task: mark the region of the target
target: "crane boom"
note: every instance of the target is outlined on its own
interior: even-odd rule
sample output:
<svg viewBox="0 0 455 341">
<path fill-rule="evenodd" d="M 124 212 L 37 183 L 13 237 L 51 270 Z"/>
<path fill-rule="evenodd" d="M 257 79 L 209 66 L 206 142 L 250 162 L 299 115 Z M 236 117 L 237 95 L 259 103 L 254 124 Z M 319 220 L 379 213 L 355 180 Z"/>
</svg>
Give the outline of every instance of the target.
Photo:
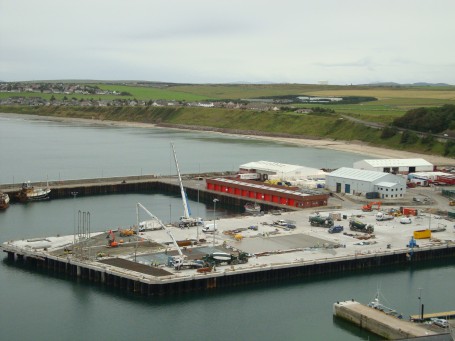
<svg viewBox="0 0 455 341">
<path fill-rule="evenodd" d="M 189 208 L 188 206 L 186 194 L 183 186 L 181 176 L 177 159 L 175 150 L 174 145 L 175 144 L 171 143 L 172 148 L 175 162 L 178 176 L 180 188 L 183 204 L 184 213 L 183 217 L 186 219 L 190 218 Z"/>
<path fill-rule="evenodd" d="M 160 219 L 153 214 L 146 208 L 140 203 L 137 203 L 137 207 L 139 207 L 143 209 L 150 217 L 158 222 L 158 223 L 166 232 L 171 238 L 173 242 L 173 243 L 177 250 L 179 254 L 182 259 L 185 258 L 177 242 L 174 237 L 170 231 L 163 223 Z"/>
</svg>

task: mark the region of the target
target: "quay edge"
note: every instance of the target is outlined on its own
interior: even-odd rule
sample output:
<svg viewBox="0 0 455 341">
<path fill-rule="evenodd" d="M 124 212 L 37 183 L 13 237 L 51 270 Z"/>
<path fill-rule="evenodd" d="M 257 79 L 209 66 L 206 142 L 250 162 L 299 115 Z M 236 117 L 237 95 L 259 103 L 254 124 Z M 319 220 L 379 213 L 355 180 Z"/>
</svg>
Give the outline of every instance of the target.
<svg viewBox="0 0 455 341">
<path fill-rule="evenodd" d="M 19 248 L 7 242 L 1 245 L 2 250 L 6 253 L 10 264 L 24 265 L 34 269 L 44 269 L 50 274 L 63 274 L 72 279 L 80 279 L 114 288 L 147 296 L 165 296 L 186 293 L 273 282 L 346 272 L 415 263 L 423 261 L 447 258 L 455 256 L 455 244 L 437 245 L 422 248 L 414 251 L 410 261 L 408 249 L 385 251 L 380 254 L 346 256 L 307 261 L 295 261 L 288 263 L 271 263 L 267 265 L 253 266 L 240 268 L 226 266 L 218 267 L 215 272 L 207 273 L 179 274 L 159 277 L 87 260 L 76 259 L 70 256 L 64 257 L 56 257 L 44 251 L 35 251 Z"/>
</svg>

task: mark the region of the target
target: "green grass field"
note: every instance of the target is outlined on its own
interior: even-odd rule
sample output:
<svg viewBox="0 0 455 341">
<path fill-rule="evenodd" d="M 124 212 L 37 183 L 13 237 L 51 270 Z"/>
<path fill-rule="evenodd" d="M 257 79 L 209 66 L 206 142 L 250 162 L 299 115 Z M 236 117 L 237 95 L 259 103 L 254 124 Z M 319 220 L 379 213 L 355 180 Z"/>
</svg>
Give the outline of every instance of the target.
<svg viewBox="0 0 455 341">
<path fill-rule="evenodd" d="M 429 145 L 422 145 L 420 141 L 412 144 L 400 144 L 400 134 L 387 139 L 380 139 L 381 131 L 345 120 L 341 120 L 340 114 L 353 116 L 362 120 L 388 124 L 394 119 L 403 115 L 409 109 L 427 106 L 441 106 L 445 104 L 455 104 L 455 87 L 431 88 L 375 88 L 369 87 L 302 85 L 296 84 L 262 85 L 162 85 L 153 87 L 107 84 L 97 84 L 100 88 L 132 93 L 122 98 L 145 100 L 158 99 L 188 101 L 253 98 L 268 96 L 296 95 L 329 96 L 361 96 L 376 97 L 377 101 L 343 105 L 299 104 L 294 107 L 322 107 L 333 109 L 336 113 L 331 115 L 301 114 L 290 112 L 259 112 L 248 110 L 233 110 L 216 108 L 170 107 L 153 108 L 149 107 L 73 108 L 54 107 L 46 108 L 11 107 L 7 112 L 16 112 L 67 117 L 95 118 L 109 120 L 142 122 L 211 127 L 211 128 L 251 131 L 267 134 L 286 134 L 305 137 L 320 137 L 341 140 L 359 140 L 383 147 L 438 154 L 455 155 L 455 145 L 452 151 L 444 151 L 444 144 L 437 141 Z M 120 96 L 76 95 L 67 95 L 67 98 L 106 99 L 121 98 Z M 12 93 L 0 93 L 0 98 L 11 97 Z M 38 96 L 32 93 L 23 93 L 15 95 L 30 96 Z M 39 94 L 44 98 L 50 99 L 51 94 Z M 64 95 L 53 95 L 60 100 Z"/>
</svg>

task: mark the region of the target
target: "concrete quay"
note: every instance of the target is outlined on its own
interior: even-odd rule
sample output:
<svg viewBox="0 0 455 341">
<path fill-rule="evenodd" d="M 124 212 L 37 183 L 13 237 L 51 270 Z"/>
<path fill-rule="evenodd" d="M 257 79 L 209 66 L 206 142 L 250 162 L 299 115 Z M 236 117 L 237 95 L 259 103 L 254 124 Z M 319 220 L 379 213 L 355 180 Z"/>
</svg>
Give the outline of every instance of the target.
<svg viewBox="0 0 455 341">
<path fill-rule="evenodd" d="M 344 319 L 385 338 L 389 340 L 417 338 L 439 334 L 437 333 L 417 324 L 388 315 L 381 311 L 364 305 L 356 301 L 352 300 L 351 301 L 337 302 L 333 304 L 333 312 L 334 316 Z"/>
<path fill-rule="evenodd" d="M 453 227 L 442 232 L 434 233 L 432 239 L 418 240 L 418 247 L 411 249 L 407 246 L 414 230 L 424 229 L 435 216 L 424 215 L 414 219 L 412 224 L 401 225 L 398 218 L 380 223 L 375 220 L 375 212 L 365 213 L 357 209 L 323 209 L 318 214 L 345 217 L 334 222 L 343 226 L 346 233 L 329 234 L 326 228 L 311 226 L 308 219 L 315 211 L 305 210 L 283 213 L 279 216 L 269 214 L 254 216 L 240 216 L 233 218 L 216 220 L 217 234 L 205 234 L 198 228 L 181 229 L 177 227 L 169 227 L 176 240 L 187 242 L 182 252 L 190 259 L 200 259 L 206 254 L 220 251 L 233 253 L 243 251 L 251 255 L 247 263 L 235 265 L 221 265 L 208 272 L 199 272 L 194 269 L 176 270 L 166 266 L 168 256 L 175 254 L 169 235 L 163 230 L 146 231 L 130 237 L 121 237 L 116 231 L 116 240 L 121 242 L 117 248 L 107 247 L 107 231 L 96 232 L 82 238 L 71 236 L 53 236 L 6 242 L 1 245 L 2 250 L 7 253 L 10 264 L 25 264 L 35 268 L 46 269 L 48 273 L 60 273 L 75 279 L 79 278 L 117 288 L 146 295 L 166 295 L 277 281 L 350 271 L 360 271 L 364 269 L 414 263 L 421 261 L 455 257 L 455 235 Z M 357 232 L 350 231 L 348 225 L 350 216 L 375 226 L 374 237 Z M 277 219 L 291 220 L 297 225 L 295 229 L 282 228 L 274 224 Z M 451 222 L 442 218 L 439 222 L 451 227 Z M 248 229 L 254 225 L 258 229 Z"/>
</svg>

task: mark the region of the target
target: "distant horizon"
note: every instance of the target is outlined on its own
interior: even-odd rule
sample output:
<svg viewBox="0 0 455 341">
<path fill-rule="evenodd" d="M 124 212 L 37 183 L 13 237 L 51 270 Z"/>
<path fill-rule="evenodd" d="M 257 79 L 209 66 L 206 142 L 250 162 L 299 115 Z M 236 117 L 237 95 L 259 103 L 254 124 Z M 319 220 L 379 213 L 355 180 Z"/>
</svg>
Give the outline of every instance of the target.
<svg viewBox="0 0 455 341">
<path fill-rule="evenodd" d="M 157 81 L 151 80 L 127 79 L 116 80 L 114 79 L 69 79 L 52 79 L 30 80 L 18 80 L 10 81 L 0 80 L 0 83 L 20 83 L 22 82 L 27 83 L 66 82 L 78 82 L 82 83 L 86 82 L 103 83 L 107 82 L 118 83 L 126 82 L 137 83 L 171 84 L 180 85 L 186 84 L 191 85 L 284 85 L 288 84 L 301 85 L 335 86 L 372 86 L 376 85 L 383 86 L 454 86 L 455 84 L 451 84 L 442 82 L 423 82 L 401 83 L 390 81 L 381 82 L 363 83 L 336 84 L 332 83 L 312 83 L 306 82 L 302 83 L 296 82 L 275 82 L 263 81 L 253 82 L 245 81 L 223 82 L 208 82 L 204 83 L 188 82 Z"/>
</svg>

